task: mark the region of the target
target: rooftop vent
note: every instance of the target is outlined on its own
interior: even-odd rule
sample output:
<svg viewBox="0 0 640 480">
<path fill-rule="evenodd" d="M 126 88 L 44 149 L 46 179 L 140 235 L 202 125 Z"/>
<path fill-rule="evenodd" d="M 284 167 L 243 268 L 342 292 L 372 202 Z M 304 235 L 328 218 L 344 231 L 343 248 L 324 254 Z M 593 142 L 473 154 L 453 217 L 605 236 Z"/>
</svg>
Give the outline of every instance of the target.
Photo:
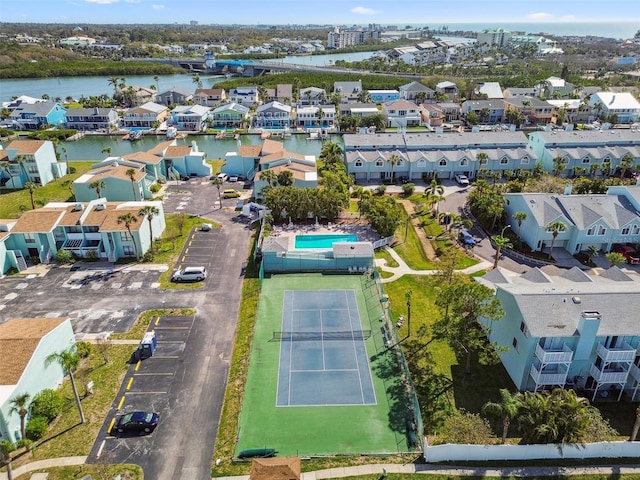
<svg viewBox="0 0 640 480">
<path fill-rule="evenodd" d="M 73 211 L 82 211 L 84 208 L 82 204 L 81 203 L 77 203 L 73 208 Z"/>
<path fill-rule="evenodd" d="M 105 209 L 106 208 L 105 204 L 101 204 L 103 203 L 96 205 L 96 210 L 99 211 L 101 211 Z"/>
<path fill-rule="evenodd" d="M 573 303 L 576 304 L 581 304 L 581 298 L 578 296 L 573 296 L 572 299 Z"/>
</svg>

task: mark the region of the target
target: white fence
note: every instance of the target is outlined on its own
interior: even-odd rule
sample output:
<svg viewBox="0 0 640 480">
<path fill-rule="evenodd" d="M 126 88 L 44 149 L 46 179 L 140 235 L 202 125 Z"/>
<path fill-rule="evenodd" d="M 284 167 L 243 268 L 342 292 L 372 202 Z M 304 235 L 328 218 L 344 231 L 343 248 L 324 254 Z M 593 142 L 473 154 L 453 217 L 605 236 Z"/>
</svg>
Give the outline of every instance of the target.
<svg viewBox="0 0 640 480">
<path fill-rule="evenodd" d="M 470 445 L 448 444 L 429 446 L 425 440 L 424 456 L 427 463 L 451 461 L 477 461 L 481 462 L 488 461 L 558 459 L 614 458 L 640 458 L 640 442 L 607 442 L 589 443 L 584 446 L 563 445 L 561 449 L 557 444 L 531 445 Z"/>
</svg>

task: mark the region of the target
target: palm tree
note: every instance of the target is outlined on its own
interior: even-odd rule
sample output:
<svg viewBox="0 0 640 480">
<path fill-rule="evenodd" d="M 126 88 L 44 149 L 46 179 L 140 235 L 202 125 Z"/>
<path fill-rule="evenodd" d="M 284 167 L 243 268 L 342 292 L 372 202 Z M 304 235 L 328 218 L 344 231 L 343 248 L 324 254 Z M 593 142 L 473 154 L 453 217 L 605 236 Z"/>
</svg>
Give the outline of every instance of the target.
<svg viewBox="0 0 640 480">
<path fill-rule="evenodd" d="M 437 205 L 442 198 L 443 200 L 444 188 L 442 185 L 438 184 L 437 180 L 434 177 L 428 187 L 426 187 L 424 196 L 433 203 L 431 204 L 436 206 L 435 211 L 437 215 Z"/>
<path fill-rule="evenodd" d="M 519 239 L 520 237 L 520 232 L 522 223 L 526 220 L 527 216 L 528 215 L 524 212 L 519 211 L 514 213 L 513 218 L 517 223 L 518 227 L 518 231 L 517 233 Z"/>
<path fill-rule="evenodd" d="M 101 198 L 101 193 L 102 189 L 106 188 L 106 183 L 102 180 L 95 180 L 89 184 L 89 188 L 93 189 L 95 190 L 97 194 L 97 198 Z"/>
<path fill-rule="evenodd" d="M 25 420 L 28 413 L 28 408 L 30 401 L 31 397 L 29 393 L 25 393 L 18 395 L 11 399 L 10 402 L 11 407 L 9 412 L 10 414 L 17 413 L 20 417 L 21 439 L 26 439 L 25 426 Z"/>
<path fill-rule="evenodd" d="M 593 257 L 598 255 L 599 253 L 599 249 L 598 247 L 594 245 L 590 245 L 587 249 L 588 257 L 588 261 L 591 262 Z"/>
<path fill-rule="evenodd" d="M 558 156 L 553 159 L 554 168 L 553 166 L 553 175 L 558 176 L 563 172 L 566 166 L 567 161 L 563 156 Z"/>
<path fill-rule="evenodd" d="M 132 233 L 131 228 L 133 224 L 137 223 L 137 218 L 131 213 L 129 212 L 118 216 L 117 223 L 120 224 L 124 224 L 124 225 L 132 240 L 137 260 L 140 261 L 139 253 L 136 240 Z"/>
<path fill-rule="evenodd" d="M 31 203 L 32 209 L 35 209 L 34 193 L 38 185 L 31 181 L 27 181 L 24 185 L 25 188 L 28 189 L 30 196 Z"/>
<path fill-rule="evenodd" d="M 626 260 L 624 256 L 620 253 L 616 252 L 610 252 L 605 254 L 605 258 L 609 261 L 611 267 L 624 263 Z"/>
<path fill-rule="evenodd" d="M 485 152 L 479 152 L 476 157 L 480 166 L 485 165 L 488 159 L 488 154 Z"/>
<path fill-rule="evenodd" d="M 627 153 L 621 159 L 619 169 L 620 167 L 620 180 L 624 179 L 624 176 L 627 170 L 632 167 L 633 161 L 633 157 L 631 154 Z"/>
<path fill-rule="evenodd" d="M 136 171 L 134 168 L 128 168 L 125 173 L 130 179 L 132 184 L 133 200 L 135 201 L 137 200 L 136 195 L 135 183 Z"/>
<path fill-rule="evenodd" d="M 560 221 L 554 221 L 547 225 L 546 231 L 552 233 L 552 241 L 550 247 L 549 254 L 549 258 L 551 258 L 554 245 L 557 238 L 560 233 L 566 231 L 567 229 L 566 225 Z"/>
<path fill-rule="evenodd" d="M 223 183 L 222 179 L 216 176 L 213 180 L 212 182 L 216 187 L 218 191 L 220 207 L 220 209 L 222 208 L 222 204 L 221 187 Z M 273 171 L 269 170 L 267 171 L 275 175 Z M 265 173 L 267 172 L 262 172 Z"/>
<path fill-rule="evenodd" d="M 318 108 L 316 112 L 316 116 L 318 124 L 318 126 L 321 126 L 321 123 L 324 116 L 324 112 L 322 108 L 323 107 L 318 107 Z"/>
<path fill-rule="evenodd" d="M 154 217 L 160 213 L 158 208 L 152 205 L 147 205 L 139 210 L 138 215 L 142 217 L 146 217 L 149 223 L 150 239 L 150 248 L 153 253 L 153 236 L 152 221 Z"/>
<path fill-rule="evenodd" d="M 500 403 L 488 402 L 482 406 L 482 413 L 485 415 L 501 418 L 503 427 L 502 434 L 502 444 L 506 444 L 506 439 L 511 421 L 515 418 L 518 413 L 521 403 L 519 395 L 510 393 L 507 389 L 500 389 Z"/>
<path fill-rule="evenodd" d="M 7 476 L 8 480 L 13 480 L 13 475 L 11 465 L 12 456 L 11 458 L 11 452 L 15 451 L 16 447 L 13 443 L 5 439 L 0 440 L 0 459 L 7 467 Z"/>
<path fill-rule="evenodd" d="M 77 347 L 74 345 L 65 350 L 51 354 L 45 358 L 45 367 L 47 367 L 54 363 L 59 365 L 62 369 L 65 375 L 69 376 L 70 381 L 80 416 L 81 423 L 84 424 L 86 421 L 78 393 L 75 382 L 73 371 L 77 368 L 80 361 L 80 357 L 77 353 Z"/>
<path fill-rule="evenodd" d="M 156 94 L 159 90 L 159 76 L 157 75 L 156 74 L 153 78 L 153 79 L 155 83 L 156 89 Z"/>
<path fill-rule="evenodd" d="M 399 163 L 400 163 L 402 159 L 401 158 L 400 156 L 394 153 L 395 154 L 391 154 L 387 160 L 391 167 L 390 172 L 390 178 L 393 183 L 394 181 L 394 166 Z"/>
<path fill-rule="evenodd" d="M 491 237 L 491 238 L 495 246 L 496 252 L 495 252 L 493 269 L 497 269 L 500 255 L 502 248 L 512 248 L 513 246 L 509 238 L 501 235 L 495 235 Z"/>
<path fill-rule="evenodd" d="M 108 78 L 108 84 L 114 87 L 114 99 L 117 97 L 119 84 L 119 77 L 112 76 Z"/>
</svg>

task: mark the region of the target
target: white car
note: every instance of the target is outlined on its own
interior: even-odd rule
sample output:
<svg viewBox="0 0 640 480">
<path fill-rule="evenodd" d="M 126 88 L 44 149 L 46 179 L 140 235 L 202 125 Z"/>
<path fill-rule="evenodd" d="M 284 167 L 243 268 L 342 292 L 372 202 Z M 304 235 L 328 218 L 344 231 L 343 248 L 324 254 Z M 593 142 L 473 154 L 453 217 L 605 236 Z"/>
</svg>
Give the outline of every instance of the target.
<svg viewBox="0 0 640 480">
<path fill-rule="evenodd" d="M 229 180 L 229 175 L 225 173 L 219 173 L 217 176 L 217 178 L 221 180 L 223 182 L 225 182 Z"/>
<path fill-rule="evenodd" d="M 187 267 L 176 271 L 172 274 L 171 281 L 176 282 L 191 282 L 202 281 L 206 278 L 207 274 L 205 267 Z"/>
<path fill-rule="evenodd" d="M 240 179 L 237 178 L 239 177 L 235 175 L 231 175 L 228 180 L 230 182 L 236 182 Z"/>
<path fill-rule="evenodd" d="M 463 186 L 467 186 L 470 184 L 469 181 L 468 177 L 466 175 L 458 174 L 455 177 L 456 180 L 459 185 Z"/>
</svg>

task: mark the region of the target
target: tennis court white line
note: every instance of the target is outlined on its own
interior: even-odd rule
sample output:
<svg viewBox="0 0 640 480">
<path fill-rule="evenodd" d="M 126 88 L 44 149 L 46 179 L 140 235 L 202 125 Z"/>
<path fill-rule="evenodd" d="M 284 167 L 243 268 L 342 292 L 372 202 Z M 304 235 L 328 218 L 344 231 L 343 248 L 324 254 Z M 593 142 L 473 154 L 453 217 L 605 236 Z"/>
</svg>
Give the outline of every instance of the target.
<svg viewBox="0 0 640 480">
<path fill-rule="evenodd" d="M 300 373 L 307 373 L 326 372 L 354 372 L 359 370 L 357 369 L 323 369 L 321 370 L 291 370 L 291 372 Z"/>
<path fill-rule="evenodd" d="M 361 399 L 364 404 L 364 394 L 361 375 L 360 370 L 357 348 L 356 349 L 355 338 L 353 344 L 353 353 L 355 360 L 358 372 L 358 378 L 360 387 Z M 353 332 L 353 321 L 350 308 L 347 308 L 348 312 L 349 324 Z M 347 295 L 345 289 L 345 295 L 347 306 L 350 307 L 349 297 Z M 361 321 L 359 318 L 360 322 L 359 329 L 362 329 Z M 352 291 L 355 299 L 355 292 Z M 357 303 L 356 306 L 357 309 Z M 359 311 L 358 314 L 359 317 Z"/>
</svg>

